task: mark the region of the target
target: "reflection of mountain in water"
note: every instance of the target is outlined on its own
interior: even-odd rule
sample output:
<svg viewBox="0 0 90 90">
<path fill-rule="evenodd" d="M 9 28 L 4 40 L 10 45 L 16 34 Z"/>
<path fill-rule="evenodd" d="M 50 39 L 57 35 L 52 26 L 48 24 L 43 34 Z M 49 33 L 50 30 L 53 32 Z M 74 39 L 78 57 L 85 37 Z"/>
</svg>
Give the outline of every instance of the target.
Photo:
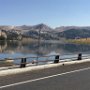
<svg viewBox="0 0 90 90">
<path fill-rule="evenodd" d="M 78 45 L 72 44 L 68 44 L 54 43 L 52 43 L 48 42 L 50 43 L 41 42 L 38 46 L 38 42 L 26 42 L 14 41 L 10 41 L 6 42 L 2 41 L 1 43 L 0 41 L 0 53 L 17 53 L 17 52 L 25 54 L 36 54 L 43 55 L 50 54 L 52 52 L 63 54 L 74 53 L 85 52 L 87 52 L 85 53 L 90 52 L 90 45 L 80 45 L 76 44 Z"/>
</svg>

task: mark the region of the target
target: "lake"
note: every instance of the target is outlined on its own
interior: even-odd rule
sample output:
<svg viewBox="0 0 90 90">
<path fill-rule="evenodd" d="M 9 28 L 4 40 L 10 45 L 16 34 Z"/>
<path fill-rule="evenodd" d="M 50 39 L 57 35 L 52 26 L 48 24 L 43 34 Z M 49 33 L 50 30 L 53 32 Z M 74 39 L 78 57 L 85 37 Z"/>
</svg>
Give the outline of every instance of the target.
<svg viewBox="0 0 90 90">
<path fill-rule="evenodd" d="M 78 54 L 78 53 L 89 54 L 90 54 L 90 45 L 78 44 L 62 43 L 57 42 L 53 42 L 47 41 L 49 42 L 43 41 L 39 43 L 37 42 L 30 42 L 14 41 L 6 41 L 8 42 L 4 41 L 1 41 L 0 44 L 0 59 L 7 58 L 12 58 L 25 56 L 26 57 L 30 57 L 35 56 L 35 57 L 39 56 L 43 56 L 56 55 L 58 54 L 62 57 L 60 58 L 74 56 Z"/>
</svg>

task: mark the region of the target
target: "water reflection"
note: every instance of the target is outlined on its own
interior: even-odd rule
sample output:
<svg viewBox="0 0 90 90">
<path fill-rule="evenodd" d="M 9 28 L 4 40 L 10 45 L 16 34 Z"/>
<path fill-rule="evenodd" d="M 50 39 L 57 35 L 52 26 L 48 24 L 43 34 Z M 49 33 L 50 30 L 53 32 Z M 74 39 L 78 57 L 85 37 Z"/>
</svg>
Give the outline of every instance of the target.
<svg viewBox="0 0 90 90">
<path fill-rule="evenodd" d="M 30 56 L 35 55 L 33 56 L 41 55 L 39 56 L 46 55 L 58 54 L 56 53 L 61 54 L 76 54 L 81 52 L 84 53 L 90 53 L 90 45 L 85 45 L 81 44 L 83 45 L 77 44 L 67 44 L 55 43 L 45 42 L 41 42 L 39 46 L 38 47 L 38 42 L 29 42 L 15 41 L 6 41 L 8 42 L 4 41 L 1 41 L 0 44 L 0 56 L 3 56 L 3 54 L 5 58 L 7 54 L 16 56 L 25 55 L 32 55 Z"/>
</svg>

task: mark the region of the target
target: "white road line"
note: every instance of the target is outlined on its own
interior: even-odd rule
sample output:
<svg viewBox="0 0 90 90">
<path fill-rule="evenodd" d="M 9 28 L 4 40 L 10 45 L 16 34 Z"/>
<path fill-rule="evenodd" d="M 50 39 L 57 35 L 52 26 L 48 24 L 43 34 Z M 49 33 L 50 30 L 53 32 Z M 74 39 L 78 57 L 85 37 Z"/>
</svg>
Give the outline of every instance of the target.
<svg viewBox="0 0 90 90">
<path fill-rule="evenodd" d="M 0 89 L 7 88 L 13 86 L 15 86 L 28 83 L 38 81 L 51 78 L 54 77 L 60 76 L 73 73 L 82 71 L 89 70 L 90 68 L 90 67 L 86 68 L 85 68 L 72 71 L 63 73 L 53 75 L 49 76 L 36 79 L 24 81 L 11 84 L 3 86 L 0 86 Z"/>
</svg>

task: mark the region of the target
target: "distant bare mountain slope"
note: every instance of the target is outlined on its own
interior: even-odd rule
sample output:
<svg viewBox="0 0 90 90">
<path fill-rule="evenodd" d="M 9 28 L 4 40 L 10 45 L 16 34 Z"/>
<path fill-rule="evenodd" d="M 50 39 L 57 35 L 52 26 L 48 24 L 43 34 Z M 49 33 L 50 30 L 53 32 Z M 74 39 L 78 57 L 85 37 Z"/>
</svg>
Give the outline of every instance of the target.
<svg viewBox="0 0 90 90">
<path fill-rule="evenodd" d="M 56 27 L 55 30 L 61 32 L 71 29 L 76 29 L 74 30 L 79 29 L 77 30 L 85 29 L 90 30 L 90 26 L 63 26 L 59 27 Z"/>
<path fill-rule="evenodd" d="M 78 37 L 81 38 L 86 38 L 90 37 L 90 26 L 84 26 L 86 27 L 82 26 L 83 27 L 79 26 L 64 26 L 58 27 L 54 29 L 50 27 L 49 26 L 42 23 L 40 24 L 30 26 L 32 25 L 28 25 L 16 26 L 5 26 L 7 25 L 0 26 L 0 31 L 6 34 L 7 36 L 7 38 L 12 39 L 18 39 L 19 36 L 19 38 L 23 37 L 27 37 L 37 39 L 38 39 L 40 35 L 41 39 L 48 40 L 53 40 L 53 39 L 55 40 L 59 40 L 61 38 L 74 39 Z"/>
</svg>

